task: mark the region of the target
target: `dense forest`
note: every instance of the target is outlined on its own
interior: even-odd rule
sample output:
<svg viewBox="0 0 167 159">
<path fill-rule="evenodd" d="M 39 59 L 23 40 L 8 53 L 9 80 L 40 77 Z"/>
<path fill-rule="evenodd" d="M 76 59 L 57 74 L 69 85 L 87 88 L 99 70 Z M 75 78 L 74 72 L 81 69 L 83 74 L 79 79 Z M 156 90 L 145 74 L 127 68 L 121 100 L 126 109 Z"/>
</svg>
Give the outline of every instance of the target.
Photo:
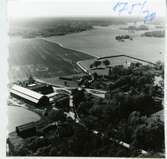
<svg viewBox="0 0 167 159">
<path fill-rule="evenodd" d="M 106 17 L 100 18 L 96 17 L 92 18 L 91 17 L 87 18 L 81 17 L 77 18 L 75 17 L 72 17 L 68 18 L 44 18 L 26 19 L 10 20 L 9 31 L 9 35 L 12 36 L 21 36 L 25 38 L 44 37 L 46 37 L 58 35 L 63 35 L 71 33 L 80 32 L 92 29 L 96 26 L 104 26 L 113 25 L 126 24 L 128 20 L 128 22 L 134 22 L 137 20 L 134 18 L 118 18 L 112 17 L 110 18 Z"/>
</svg>

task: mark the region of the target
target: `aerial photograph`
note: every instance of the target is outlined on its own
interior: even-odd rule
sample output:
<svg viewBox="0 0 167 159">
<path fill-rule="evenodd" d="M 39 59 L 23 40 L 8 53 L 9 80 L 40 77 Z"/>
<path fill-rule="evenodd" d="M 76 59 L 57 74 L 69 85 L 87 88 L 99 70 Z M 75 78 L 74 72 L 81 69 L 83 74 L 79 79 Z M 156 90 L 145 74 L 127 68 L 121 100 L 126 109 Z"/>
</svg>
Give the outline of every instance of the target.
<svg viewBox="0 0 167 159">
<path fill-rule="evenodd" d="M 144 0 L 139 4 L 127 2 L 125 11 L 125 3 L 117 0 L 114 0 L 111 6 L 103 4 L 99 1 L 96 5 L 92 3 L 80 2 L 73 3 L 53 2 L 53 0 L 23 0 L 24 1 L 9 1 L 8 7 L 9 13 L 9 53 L 8 62 L 9 66 L 8 75 L 9 80 L 8 85 L 9 96 L 7 100 L 8 126 L 8 135 L 6 139 L 6 155 L 10 157 L 13 156 L 30 156 L 93 157 L 144 157 L 165 158 L 164 107 L 164 64 L 165 42 L 165 19 L 163 15 L 162 1 L 158 1 L 152 0 L 148 1 Z M 137 8 L 140 9 L 140 15 L 136 16 Z M 104 11 L 99 9 L 101 7 L 106 8 Z"/>
</svg>

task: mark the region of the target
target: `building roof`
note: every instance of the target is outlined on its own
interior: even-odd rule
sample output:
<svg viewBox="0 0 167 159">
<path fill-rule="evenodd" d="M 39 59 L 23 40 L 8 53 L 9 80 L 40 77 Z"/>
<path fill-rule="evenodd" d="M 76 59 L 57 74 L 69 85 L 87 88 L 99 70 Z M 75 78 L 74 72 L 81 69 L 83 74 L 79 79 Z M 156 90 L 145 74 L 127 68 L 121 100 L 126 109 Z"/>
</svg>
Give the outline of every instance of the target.
<svg viewBox="0 0 167 159">
<path fill-rule="evenodd" d="M 18 85 L 13 85 L 11 89 L 10 88 L 10 93 L 12 93 L 28 100 L 35 103 L 38 103 L 41 98 L 45 96 L 41 94 L 36 92 L 23 87 Z"/>
<path fill-rule="evenodd" d="M 40 83 L 41 84 L 37 84 L 31 85 L 33 84 L 29 85 L 28 84 L 28 88 L 32 90 L 35 90 L 46 87 L 48 85 L 44 84 Z"/>
<path fill-rule="evenodd" d="M 59 93 L 56 92 L 55 92 L 45 95 L 49 98 L 51 98 L 57 95 Z"/>
</svg>

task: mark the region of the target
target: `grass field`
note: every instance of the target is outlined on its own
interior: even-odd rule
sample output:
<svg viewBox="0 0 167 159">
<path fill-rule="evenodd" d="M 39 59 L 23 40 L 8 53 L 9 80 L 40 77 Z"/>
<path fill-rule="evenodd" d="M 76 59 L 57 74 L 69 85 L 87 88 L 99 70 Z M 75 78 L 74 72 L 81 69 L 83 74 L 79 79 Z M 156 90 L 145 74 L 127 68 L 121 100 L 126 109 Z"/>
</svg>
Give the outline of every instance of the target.
<svg viewBox="0 0 167 159">
<path fill-rule="evenodd" d="M 108 66 L 112 67 L 118 65 L 125 65 L 123 66 L 127 67 L 132 63 L 140 62 L 141 63 L 144 65 L 151 64 L 151 65 L 155 64 L 150 61 L 143 61 L 143 59 L 137 59 L 133 57 L 131 57 L 124 55 L 117 55 L 115 56 L 111 56 L 111 57 L 109 56 L 98 58 L 99 61 L 101 61 L 101 65 L 96 68 L 91 69 L 90 66 L 90 65 L 94 63 L 97 59 L 90 59 L 82 61 L 79 61 L 80 66 L 87 70 L 87 71 L 91 73 L 95 72 L 99 74 L 106 75 L 108 75 L 108 68 L 106 68 L 106 67 L 103 63 L 103 61 L 107 59 L 108 60 L 110 61 L 110 65 Z"/>
<path fill-rule="evenodd" d="M 79 72 L 80 71 L 76 64 L 77 61 L 84 60 L 92 58 L 92 56 L 70 49 L 64 48 L 57 44 L 56 43 L 41 39 L 25 39 L 19 38 L 17 39 L 12 39 L 10 40 L 9 51 L 9 60 L 8 58 L 9 64 L 9 78 L 11 81 L 26 78 L 31 74 L 38 77 L 46 77 L 46 78 L 63 75 L 67 75 Z"/>
</svg>

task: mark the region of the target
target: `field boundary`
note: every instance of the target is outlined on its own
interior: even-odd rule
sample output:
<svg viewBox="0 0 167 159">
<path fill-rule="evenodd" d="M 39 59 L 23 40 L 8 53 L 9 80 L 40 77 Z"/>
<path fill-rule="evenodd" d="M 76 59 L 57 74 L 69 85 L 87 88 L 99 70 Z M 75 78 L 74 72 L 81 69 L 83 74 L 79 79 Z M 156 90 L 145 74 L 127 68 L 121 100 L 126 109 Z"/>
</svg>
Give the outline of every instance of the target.
<svg viewBox="0 0 167 159">
<path fill-rule="evenodd" d="M 108 58 L 120 57 L 124 56 L 122 57 L 127 57 L 133 59 L 147 63 L 155 66 L 156 64 L 152 62 L 138 58 L 127 55 L 125 55 L 121 54 L 123 55 L 118 55 L 106 56 L 97 58 L 97 60 L 107 59 Z"/>
</svg>

